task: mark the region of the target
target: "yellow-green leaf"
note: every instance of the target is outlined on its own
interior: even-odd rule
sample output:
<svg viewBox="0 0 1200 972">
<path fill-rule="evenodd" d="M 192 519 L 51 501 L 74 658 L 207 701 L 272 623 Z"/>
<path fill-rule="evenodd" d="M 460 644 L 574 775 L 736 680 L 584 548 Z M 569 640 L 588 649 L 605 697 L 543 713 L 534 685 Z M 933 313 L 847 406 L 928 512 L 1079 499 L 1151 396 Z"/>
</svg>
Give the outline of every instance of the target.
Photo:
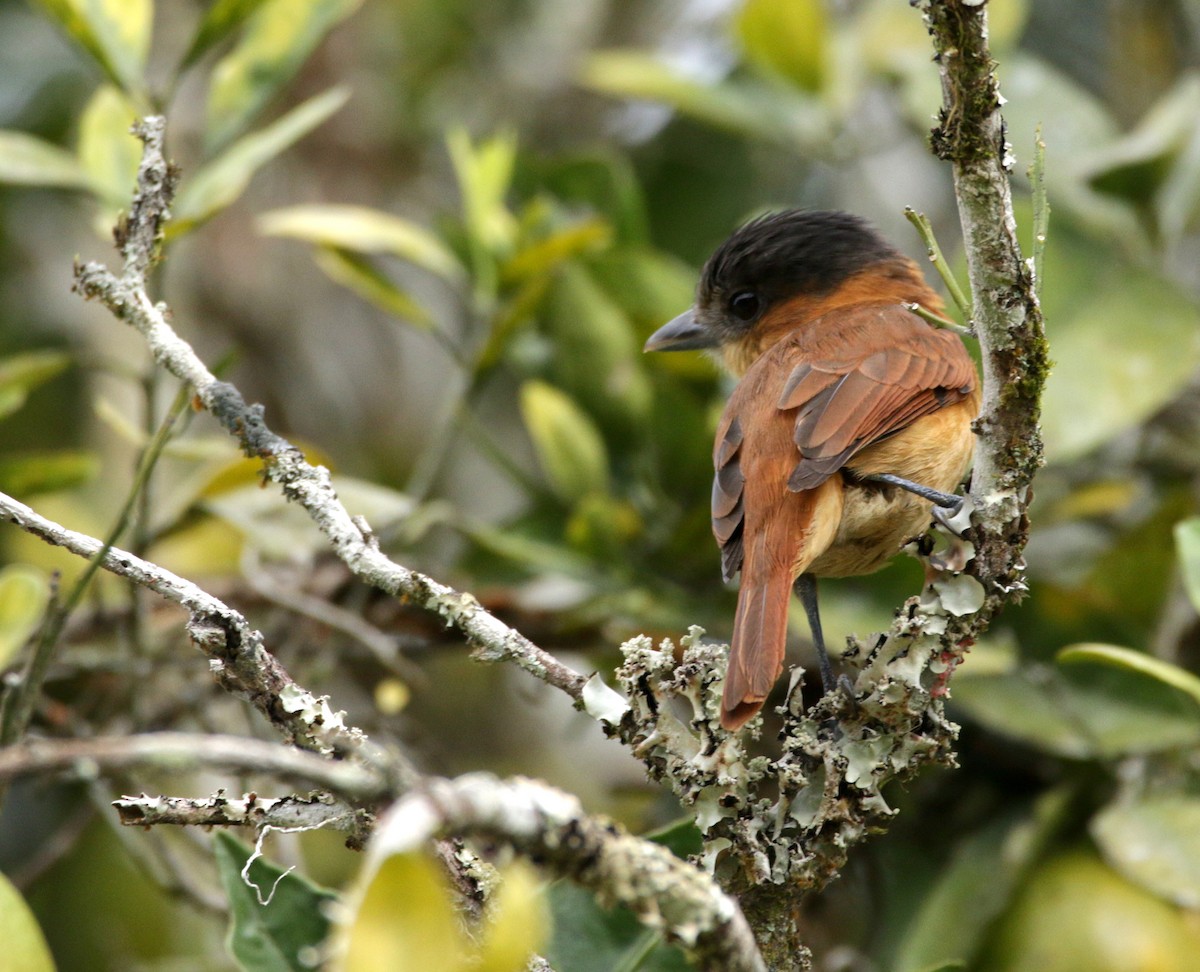
<svg viewBox="0 0 1200 972">
<path fill-rule="evenodd" d="M 605 248 L 612 241 L 612 228 L 606 220 L 592 218 L 573 224 L 523 246 L 501 266 L 501 279 L 507 283 L 521 281 L 540 274 L 546 274 L 571 257 Z"/>
<path fill-rule="evenodd" d="M 434 233 L 412 221 L 370 208 L 350 205 L 301 205 L 268 212 L 258 219 L 258 229 L 266 235 L 289 237 L 324 246 L 361 253 L 396 256 L 452 281 L 462 280 L 465 270 L 454 254 Z"/>
<path fill-rule="evenodd" d="M 450 891 L 437 866 L 423 853 L 401 853 L 384 859 L 366 887 L 348 925 L 341 933 L 341 946 L 332 966 L 341 972 L 459 972 L 468 968 L 464 943 L 458 928 L 458 919 L 449 900 Z"/>
<path fill-rule="evenodd" d="M 609 484 L 608 458 L 604 443 L 592 420 L 562 391 L 543 382 L 531 379 L 523 385 L 520 392 L 520 409 L 544 472 L 556 494 L 568 503 L 577 502 L 589 493 L 607 491 Z"/>
<path fill-rule="evenodd" d="M 320 247 L 314 253 L 314 259 L 320 269 L 332 280 L 388 313 L 407 321 L 424 330 L 434 330 L 434 322 L 429 312 L 411 295 L 392 281 L 366 257 L 345 250 L 329 247 Z"/>
<path fill-rule="evenodd" d="M 142 72 L 149 48 L 153 18 L 153 0 L 33 0 L 37 5 L 62 27 L 69 37 L 92 57 L 111 80 L 132 97 L 141 99 L 143 90 Z"/>
<path fill-rule="evenodd" d="M 503 880 L 489 910 L 491 920 L 484 933 L 477 972 L 524 972 L 531 954 L 540 950 L 549 933 L 549 918 L 539 879 L 533 869 L 521 862 L 515 862 L 503 870 Z"/>
<path fill-rule="evenodd" d="M 79 485 L 96 477 L 101 470 L 101 462 L 95 454 L 79 450 L 49 450 L 10 454 L 0 458 L 0 492 L 23 498 L 42 493 L 66 489 Z"/>
<path fill-rule="evenodd" d="M 506 196 L 510 187 L 516 156 L 517 145 L 515 136 L 508 134 L 498 135 L 474 146 L 465 130 L 456 128 L 448 137 L 448 148 L 461 191 L 465 222 L 472 239 L 493 254 L 508 253 L 514 244 L 517 230 L 517 221 L 506 205 Z"/>
<path fill-rule="evenodd" d="M 209 7 L 195 34 L 187 52 L 182 61 L 180 70 L 185 69 L 197 61 L 209 50 L 224 40 L 235 31 L 263 4 L 264 0 L 215 0 Z"/>
<path fill-rule="evenodd" d="M 22 132 L 10 130 L 0 130 L 0 183 L 25 185 L 54 186 L 77 189 L 91 189 L 91 184 L 87 173 L 70 153 L 37 137 Z"/>
<path fill-rule="evenodd" d="M 1200 704 L 1200 678 L 1181 668 L 1141 652 L 1118 646 L 1088 643 L 1070 646 L 1058 652 L 1057 661 L 1067 663 L 1092 663 L 1106 665 L 1131 671 L 1151 678 L 1184 692 Z"/>
<path fill-rule="evenodd" d="M 807 91 L 818 91 L 821 87 L 825 72 L 826 47 L 829 31 L 828 17 L 824 0 L 746 0 L 736 21 L 737 33 L 749 60 L 755 64 L 789 79 Z"/>
<path fill-rule="evenodd" d="M 111 231 L 116 211 L 129 205 L 142 152 L 141 144 L 131 131 L 131 127 L 138 117 L 138 109 L 121 90 L 111 85 L 101 85 L 89 102 L 80 120 L 80 133 L 77 151 L 80 164 L 107 210 L 103 217 L 104 225 Z"/>
<path fill-rule="evenodd" d="M 241 42 L 214 67 L 208 100 L 206 143 L 210 149 L 225 145 L 245 131 L 270 100 L 296 73 L 315 48 L 334 27 L 358 8 L 362 0 L 268 0 L 248 18 Z"/>
<path fill-rule="evenodd" d="M 6 667 L 40 624 L 50 599 L 50 585 L 44 572 L 34 567 L 23 564 L 12 564 L 0 570 L 0 670 Z"/>
<path fill-rule="evenodd" d="M 30 909 L 20 894 L 4 875 L 0 873 L 0 940 L 3 944 L 5 969 L 9 972 L 56 972 L 50 951 L 40 928 Z"/>
<path fill-rule="evenodd" d="M 348 88 L 335 87 L 301 104 L 270 125 L 239 140 L 184 184 L 173 211 L 176 218 L 168 226 L 168 235 L 178 235 L 194 228 L 236 200 L 242 193 L 257 170 L 318 126 L 345 104 L 349 96 Z"/>
</svg>

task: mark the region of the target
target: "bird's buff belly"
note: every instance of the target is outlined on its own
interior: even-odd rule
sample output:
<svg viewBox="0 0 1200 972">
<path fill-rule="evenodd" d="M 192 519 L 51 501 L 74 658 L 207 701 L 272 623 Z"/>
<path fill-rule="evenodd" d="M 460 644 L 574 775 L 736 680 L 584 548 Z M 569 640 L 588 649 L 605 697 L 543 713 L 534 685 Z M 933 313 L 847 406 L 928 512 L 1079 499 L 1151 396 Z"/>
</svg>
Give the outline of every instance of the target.
<svg viewBox="0 0 1200 972">
<path fill-rule="evenodd" d="M 829 546 L 806 567 L 808 572 L 818 576 L 837 577 L 869 574 L 883 567 L 906 542 L 928 529 L 932 512 L 932 503 L 893 485 L 856 482 L 854 478 L 877 473 L 889 473 L 949 494 L 955 492 L 970 465 L 975 438 L 961 416 L 952 414 L 960 408 L 975 408 L 974 403 L 967 401 L 921 419 L 902 433 L 862 451 L 848 464 L 840 522 Z"/>
</svg>

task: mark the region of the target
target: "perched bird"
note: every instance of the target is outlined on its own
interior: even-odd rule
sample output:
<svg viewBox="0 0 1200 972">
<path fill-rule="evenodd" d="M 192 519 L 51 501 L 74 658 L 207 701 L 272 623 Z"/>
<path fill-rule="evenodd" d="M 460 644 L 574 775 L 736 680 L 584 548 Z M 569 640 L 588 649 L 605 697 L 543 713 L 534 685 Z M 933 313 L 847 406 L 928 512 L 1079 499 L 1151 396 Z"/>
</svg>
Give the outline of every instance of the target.
<svg viewBox="0 0 1200 972">
<path fill-rule="evenodd" d="M 656 331 L 645 344 L 646 351 L 711 349 L 739 380 L 720 419 L 715 440 L 712 521 L 726 581 L 742 571 L 722 704 L 721 725 L 736 730 L 759 711 L 783 668 L 790 594 L 794 587 L 806 610 L 827 691 L 834 685 L 820 626 L 815 578 L 870 574 L 885 565 L 907 540 L 927 529 L 933 504 L 956 509 L 962 501 L 953 495 L 971 463 L 980 393 L 976 369 L 959 337 L 910 311 L 914 303 L 939 314 L 943 304 L 912 261 L 894 249 L 860 218 L 844 213 L 793 210 L 765 216 L 740 228 L 711 255 L 702 272 L 694 306 Z"/>
</svg>

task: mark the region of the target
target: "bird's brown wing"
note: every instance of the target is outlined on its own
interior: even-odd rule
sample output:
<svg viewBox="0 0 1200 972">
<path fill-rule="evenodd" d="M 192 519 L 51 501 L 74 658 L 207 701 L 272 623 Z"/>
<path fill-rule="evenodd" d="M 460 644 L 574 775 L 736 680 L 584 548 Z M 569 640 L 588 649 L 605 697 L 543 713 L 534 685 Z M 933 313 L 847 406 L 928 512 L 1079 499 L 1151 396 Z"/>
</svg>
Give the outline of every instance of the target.
<svg viewBox="0 0 1200 972">
<path fill-rule="evenodd" d="M 933 327 L 899 305 L 870 305 L 840 309 L 806 324 L 771 348 L 747 373 L 732 396 L 717 432 L 714 454 L 715 475 L 712 498 L 712 526 L 722 553 L 722 574 L 730 581 L 743 562 L 745 486 L 743 451 L 747 437 L 758 440 L 763 422 L 792 421 L 795 452 L 775 458 L 790 470 L 786 487 L 795 493 L 817 487 L 850 462 L 856 452 L 907 427 L 921 417 L 969 397 L 978 379 L 974 365 L 956 335 Z M 764 410 L 757 401 L 764 394 L 776 396 L 774 409 Z"/>
</svg>

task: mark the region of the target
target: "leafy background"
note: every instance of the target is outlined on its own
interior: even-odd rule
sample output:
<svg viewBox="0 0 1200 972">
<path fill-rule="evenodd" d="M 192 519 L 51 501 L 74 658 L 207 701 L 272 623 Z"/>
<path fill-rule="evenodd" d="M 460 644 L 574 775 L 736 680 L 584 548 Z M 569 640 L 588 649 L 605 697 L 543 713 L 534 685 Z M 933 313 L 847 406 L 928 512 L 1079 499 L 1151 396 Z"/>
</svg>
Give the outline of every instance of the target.
<svg viewBox="0 0 1200 972">
<path fill-rule="evenodd" d="M 366 515 L 396 558 L 471 591 L 540 644 L 602 671 L 615 664 L 614 646 L 633 633 L 677 634 L 694 622 L 723 639 L 733 616 L 708 530 L 709 441 L 727 384 L 699 355 L 641 356 L 645 336 L 688 304 L 702 259 L 741 219 L 775 206 L 847 208 L 868 217 L 908 253 L 923 257 L 902 208 L 927 212 L 948 255 L 959 251 L 949 172 L 925 147 L 941 92 L 918 13 L 893 0 L 669 0 L 651 5 L 618 0 L 217 0 L 0 0 L 0 487 L 71 527 L 104 536 L 127 498 L 137 456 L 176 393 L 153 372 L 136 337 L 69 293 L 72 256 L 111 258 L 107 234 L 129 194 L 139 146 L 126 130 L 135 114 L 165 108 L 183 178 L 158 283 L 185 336 L 334 474 L 347 505 Z M 1200 946 L 1200 695 L 1187 672 L 1200 666 L 1200 520 L 1195 519 L 1200 451 L 1200 11 L 1186 0 L 990 2 L 1022 226 L 1030 226 L 1026 169 L 1041 125 L 1052 217 L 1042 292 L 1055 366 L 1043 414 L 1048 463 L 1037 484 L 1027 603 L 1006 615 L 954 679 L 952 711 L 963 726 L 959 771 L 932 773 L 892 798 L 901 812 L 892 830 L 859 853 L 842 880 L 805 906 L 822 969 L 924 970 L 954 960 L 980 970 L 1189 969 Z M 206 420 L 184 416 L 121 543 L 208 585 L 249 613 L 289 668 L 380 739 L 401 743 L 431 772 L 480 768 L 542 776 L 643 832 L 675 819 L 679 809 L 569 706 L 517 673 L 471 665 L 462 645 L 427 619 L 352 585 L 296 510 L 286 508 Z M 229 780 L 138 779 L 14 788 L 0 828 L 0 868 L 33 909 L 60 970 L 230 968 L 220 862 L 239 852 L 185 835 L 117 831 L 105 803 L 118 791 L 208 792 Z M 73 618 L 34 725 L 48 735 L 175 728 L 263 731 L 212 688 L 174 613 L 102 577 Z M 554 930 L 544 950 L 560 970 L 680 967 L 680 959 L 576 891 L 550 891 Z M 0 533 L 0 666 L 14 667 L 45 609 L 51 569 L 69 585 L 81 568 L 12 529 Z M 902 557 L 879 576 L 824 585 L 825 628 L 835 637 L 877 629 L 921 580 L 918 565 Z M 267 852 L 328 887 L 343 887 L 360 865 L 332 836 L 272 837 Z M 796 616 L 794 661 L 812 662 Z"/>
</svg>

